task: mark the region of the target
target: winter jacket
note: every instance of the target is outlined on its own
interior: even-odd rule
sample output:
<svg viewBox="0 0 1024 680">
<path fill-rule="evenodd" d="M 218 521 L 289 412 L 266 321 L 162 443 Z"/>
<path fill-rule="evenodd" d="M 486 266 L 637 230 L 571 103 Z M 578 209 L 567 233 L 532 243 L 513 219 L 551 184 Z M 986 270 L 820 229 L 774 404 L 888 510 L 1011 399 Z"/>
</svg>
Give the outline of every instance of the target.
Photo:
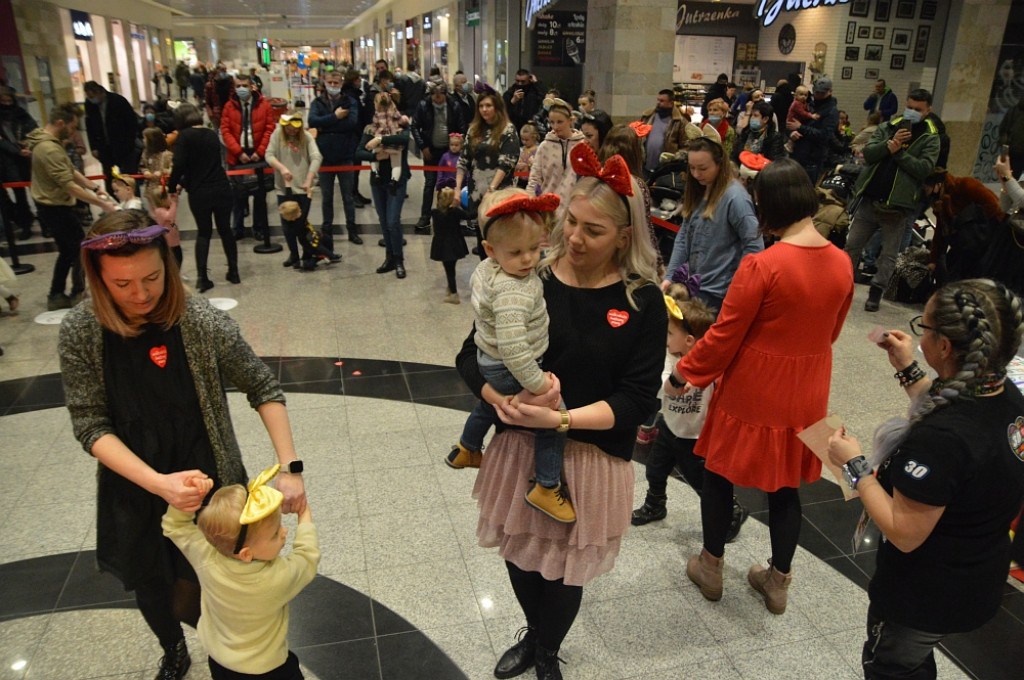
<svg viewBox="0 0 1024 680">
<path fill-rule="evenodd" d="M 138 136 L 138 117 L 129 102 L 121 95 L 109 91 L 104 94 L 107 101 L 105 118 L 101 115 L 100 105 L 86 101 L 85 106 L 87 135 L 91 149 L 99 152 L 99 158 L 104 165 L 119 165 L 122 172 L 134 172 L 137 166 L 136 140 Z"/>
<path fill-rule="evenodd" d="M 944 183 L 943 196 L 932 205 L 936 223 L 931 246 L 930 261 L 937 264 L 940 257 L 946 253 L 955 219 L 970 205 L 975 204 L 980 207 L 988 220 L 1001 223 L 1006 217 L 1000 206 L 999 198 L 979 181 L 972 177 L 956 177 L 947 174 Z"/>
<path fill-rule="evenodd" d="M 797 131 L 801 134 L 801 138 L 795 142 L 792 157 L 805 167 L 823 165 L 829 151 L 829 141 L 838 125 L 839 121 L 839 113 L 835 98 L 830 96 L 822 100 L 814 102 L 813 112 L 820 115 L 819 120 L 810 120 L 802 124 Z"/>
<path fill-rule="evenodd" d="M 411 132 L 419 149 L 428 148 L 433 148 L 432 140 L 435 115 L 435 108 L 432 99 L 426 98 L 419 102 L 412 117 Z M 468 122 L 463 119 L 460 108 L 449 94 L 446 99 L 448 133 L 459 133 L 465 136 Z M 443 148 L 447 150 L 447 140 Z"/>
<path fill-rule="evenodd" d="M 244 151 L 240 143 L 241 136 L 242 114 L 241 103 L 233 92 L 222 111 L 220 128 L 222 139 L 227 151 L 227 164 L 233 166 L 239 164 L 238 156 Z M 252 146 L 255 153 L 263 160 L 275 123 L 269 102 L 254 90 L 250 95 L 252 128 Z"/>
<path fill-rule="evenodd" d="M 29 134 L 39 127 L 37 123 L 27 111 L 15 103 L 8 107 L 0 106 L 0 181 L 28 181 L 31 171 L 31 159 L 20 154 L 22 147 L 20 143 L 26 140 Z"/>
<path fill-rule="evenodd" d="M 27 137 L 28 147 L 32 150 L 31 165 L 31 192 L 33 200 L 38 204 L 53 206 L 73 206 L 76 200 L 67 192 L 66 185 L 74 180 L 74 167 L 61 142 L 43 128 L 37 128 Z"/>
<path fill-rule="evenodd" d="M 898 111 L 898 99 L 891 89 L 887 87 L 879 100 L 879 96 L 873 93 L 866 99 L 863 106 L 864 110 L 870 113 L 877 111 L 881 114 L 883 123 L 887 121 Z"/>
<path fill-rule="evenodd" d="M 773 161 L 789 156 L 785 150 L 785 136 L 776 130 L 773 124 L 762 133 L 761 149 L 757 152 Z M 749 126 L 743 128 L 734 144 L 730 158 L 739 165 L 739 156 L 742 151 L 750 149 L 745 148 L 753 135 Z"/>
<path fill-rule="evenodd" d="M 919 124 L 925 126 L 924 132 L 912 140 L 908 146 L 894 154 L 890 153 L 887 143 L 897 133 L 902 115 L 887 123 L 881 124 L 872 136 L 871 140 L 864 148 L 864 157 L 867 167 L 857 178 L 854 191 L 855 195 L 861 196 L 880 166 L 891 156 L 897 167 L 892 186 L 884 203 L 887 207 L 904 210 L 914 210 L 924 180 L 934 168 L 940 150 L 940 142 L 936 126 L 927 118 Z"/>
<path fill-rule="evenodd" d="M 358 144 L 355 155 L 357 161 L 373 162 L 377 160 L 375 151 L 386 147 L 401 148 L 402 170 L 400 180 L 406 182 L 411 176 L 408 160 L 409 129 L 403 129 L 397 134 L 382 137 L 382 144 L 374 151 L 367 150 L 365 145 L 375 138 L 372 132 L 367 128 Z M 379 160 L 379 172 L 371 173 L 370 184 L 374 186 L 387 182 L 381 178 L 391 178 L 391 168 L 390 159 Z"/>
<path fill-rule="evenodd" d="M 575 145 L 584 141 L 583 132 L 574 129 L 568 139 L 562 140 L 553 132 L 549 132 L 539 147 L 534 158 L 526 191 L 532 195 L 540 193 L 555 193 L 565 202 L 577 178 L 571 164 L 569 153 Z"/>
<path fill-rule="evenodd" d="M 686 121 L 678 107 L 673 106 L 670 123 L 666 133 L 662 153 L 676 153 L 687 148 L 688 141 L 701 135 L 700 129 L 695 125 Z M 656 108 L 650 108 L 640 116 L 640 121 L 645 124 L 653 124 L 653 120 L 656 115 Z M 646 137 L 642 139 L 646 147 Z"/>
<path fill-rule="evenodd" d="M 517 103 L 512 104 L 512 99 L 517 87 L 514 83 L 504 94 L 503 97 L 510 120 L 518 132 L 542 107 L 544 96 L 538 84 L 531 82 L 526 88 L 523 98 Z"/>
<path fill-rule="evenodd" d="M 343 88 L 337 101 L 332 101 L 325 92 L 313 100 L 310 106 L 308 117 L 308 128 L 317 130 L 316 143 L 323 157 L 324 165 L 334 165 L 353 160 L 362 128 L 360 122 L 361 105 L 359 99 L 360 93 L 356 90 Z M 349 110 L 349 114 L 343 119 L 338 119 L 334 112 L 339 107 Z"/>
<path fill-rule="evenodd" d="M 426 83 L 422 77 L 413 70 L 397 77 L 394 82 L 394 86 L 400 95 L 399 109 L 402 114 L 412 118 L 420 102 L 425 99 Z"/>
</svg>

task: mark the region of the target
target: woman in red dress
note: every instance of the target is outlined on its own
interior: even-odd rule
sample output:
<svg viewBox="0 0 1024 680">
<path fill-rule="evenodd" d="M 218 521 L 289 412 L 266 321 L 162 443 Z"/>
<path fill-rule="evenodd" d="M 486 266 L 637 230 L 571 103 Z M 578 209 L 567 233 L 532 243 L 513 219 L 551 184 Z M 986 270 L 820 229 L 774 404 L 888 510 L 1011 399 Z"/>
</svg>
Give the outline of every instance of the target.
<svg viewBox="0 0 1024 680">
<path fill-rule="evenodd" d="M 704 550 L 689 560 L 686 574 L 709 600 L 721 599 L 725 538 L 731 519 L 734 484 L 762 489 L 768 493 L 771 554 L 769 569 L 753 566 L 747 580 L 764 596 L 767 608 L 774 614 L 783 614 L 801 522 L 800 481 L 813 482 L 820 478 L 821 461 L 796 438 L 799 431 L 826 416 L 831 374 L 832 343 L 837 339 L 853 297 L 852 267 L 842 259 L 843 253 L 815 231 L 812 218 L 817 206 L 812 186 L 797 162 L 785 158 L 768 165 L 759 175 L 755 191 L 762 232 L 779 237 L 779 242 L 764 251 L 744 257 L 732 281 L 716 323 L 675 368 L 664 389 L 674 395 L 718 381 L 695 452 L 707 460 L 701 502 Z"/>
</svg>

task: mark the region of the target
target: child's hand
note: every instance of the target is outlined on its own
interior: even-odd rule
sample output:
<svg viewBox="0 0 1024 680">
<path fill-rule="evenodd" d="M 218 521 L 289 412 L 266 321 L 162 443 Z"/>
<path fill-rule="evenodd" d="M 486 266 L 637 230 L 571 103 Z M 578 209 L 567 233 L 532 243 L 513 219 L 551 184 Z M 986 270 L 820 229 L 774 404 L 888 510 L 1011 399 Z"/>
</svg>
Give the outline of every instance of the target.
<svg viewBox="0 0 1024 680">
<path fill-rule="evenodd" d="M 816 113 L 811 115 L 811 118 L 815 120 L 819 120 L 821 118 L 820 114 L 819 114 Z"/>
<path fill-rule="evenodd" d="M 514 395 L 508 400 L 508 404 L 514 408 L 518 408 L 520 401 L 518 395 Z"/>
<path fill-rule="evenodd" d="M 185 480 L 185 485 L 190 486 L 200 492 L 201 492 L 203 498 L 213 488 L 213 480 L 205 475 L 200 474 L 191 477 Z"/>
</svg>

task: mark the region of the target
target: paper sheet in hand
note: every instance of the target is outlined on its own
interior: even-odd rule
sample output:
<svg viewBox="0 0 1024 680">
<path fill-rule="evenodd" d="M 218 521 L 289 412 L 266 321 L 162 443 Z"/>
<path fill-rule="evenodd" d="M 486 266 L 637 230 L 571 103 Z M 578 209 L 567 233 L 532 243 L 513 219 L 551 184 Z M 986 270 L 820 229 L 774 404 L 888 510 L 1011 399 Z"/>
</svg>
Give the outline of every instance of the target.
<svg viewBox="0 0 1024 680">
<path fill-rule="evenodd" d="M 843 479 L 841 467 L 836 466 L 830 461 L 828 453 L 828 440 L 835 431 L 843 427 L 843 421 L 838 415 L 832 414 L 806 428 L 796 436 L 819 458 L 835 479 L 843 493 L 846 500 L 859 497 L 859 493 L 850 489 Z"/>
</svg>

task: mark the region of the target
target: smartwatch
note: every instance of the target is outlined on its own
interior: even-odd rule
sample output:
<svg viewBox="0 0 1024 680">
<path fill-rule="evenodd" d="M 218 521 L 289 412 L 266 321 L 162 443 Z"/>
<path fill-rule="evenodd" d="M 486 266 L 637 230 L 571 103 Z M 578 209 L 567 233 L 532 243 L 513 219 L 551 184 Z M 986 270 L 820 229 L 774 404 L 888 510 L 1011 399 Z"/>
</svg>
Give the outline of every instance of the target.
<svg viewBox="0 0 1024 680">
<path fill-rule="evenodd" d="M 860 480 L 873 474 L 872 466 L 862 454 L 850 460 L 842 466 L 842 472 L 844 480 L 851 490 L 856 491 L 857 485 Z"/>
<path fill-rule="evenodd" d="M 685 382 L 680 382 L 675 376 L 673 372 L 670 372 L 668 378 L 669 383 L 676 389 L 680 389 L 684 386 Z"/>
<path fill-rule="evenodd" d="M 293 460 L 286 464 L 287 465 L 282 466 L 286 472 L 293 474 L 300 474 L 303 472 L 304 468 L 303 462 L 300 460 Z"/>
</svg>

